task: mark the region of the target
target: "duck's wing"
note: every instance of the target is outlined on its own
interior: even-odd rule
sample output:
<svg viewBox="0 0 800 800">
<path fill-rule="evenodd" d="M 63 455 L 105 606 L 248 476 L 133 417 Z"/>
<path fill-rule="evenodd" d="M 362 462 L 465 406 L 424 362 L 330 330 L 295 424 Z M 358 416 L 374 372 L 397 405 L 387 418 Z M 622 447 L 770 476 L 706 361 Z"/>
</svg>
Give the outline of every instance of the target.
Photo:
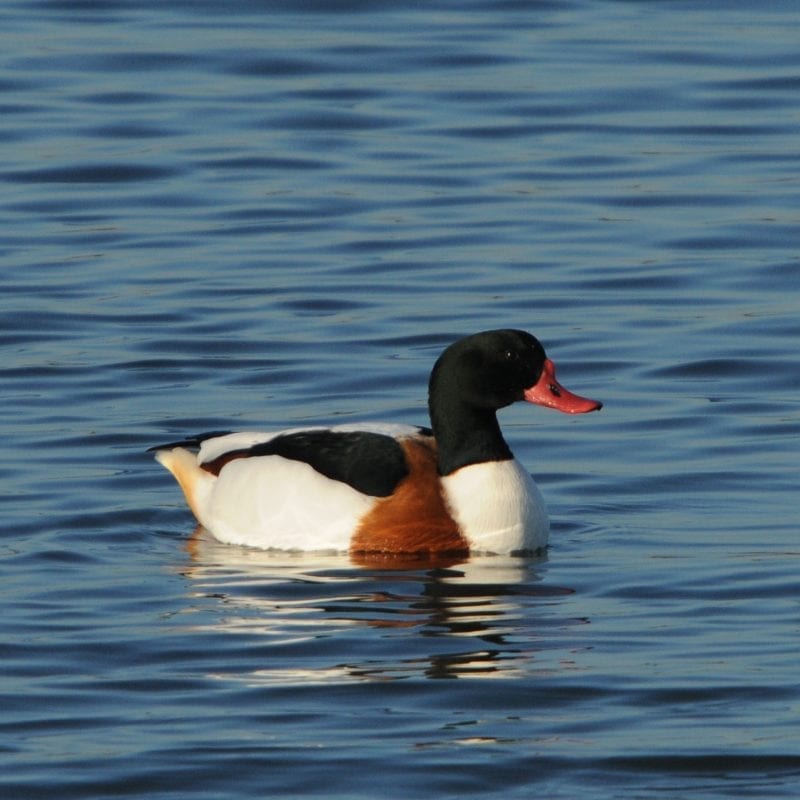
<svg viewBox="0 0 800 800">
<path fill-rule="evenodd" d="M 199 449 L 197 459 L 202 469 L 217 476 L 228 463 L 235 460 L 276 456 L 305 463 L 327 478 L 345 483 L 363 494 L 375 497 L 385 497 L 392 494 L 397 485 L 408 473 L 406 458 L 400 439 L 412 436 L 429 436 L 429 430 L 407 425 L 388 425 L 372 423 L 361 426 L 343 425 L 330 428 L 302 428 L 274 433 L 258 432 L 225 433 L 215 432 L 152 448 L 150 450 L 168 450 L 177 447 Z"/>
</svg>

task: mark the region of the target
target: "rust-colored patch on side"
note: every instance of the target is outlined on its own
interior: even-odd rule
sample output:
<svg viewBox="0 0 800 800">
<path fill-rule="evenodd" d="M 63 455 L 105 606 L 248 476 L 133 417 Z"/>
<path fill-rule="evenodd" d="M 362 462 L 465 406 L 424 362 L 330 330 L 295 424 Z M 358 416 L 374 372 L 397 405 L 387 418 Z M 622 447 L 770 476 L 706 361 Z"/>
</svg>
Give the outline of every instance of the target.
<svg viewBox="0 0 800 800">
<path fill-rule="evenodd" d="M 243 449 L 230 451 L 221 455 L 214 459 L 200 464 L 200 467 L 205 471 L 217 476 L 225 465 L 234 460 L 249 457 L 249 450 Z"/>
<path fill-rule="evenodd" d="M 406 571 L 413 570 L 448 569 L 464 563 L 469 560 L 469 551 L 465 550 L 437 552 L 396 553 L 363 551 L 350 551 L 350 561 L 356 566 L 369 569 Z"/>
<path fill-rule="evenodd" d="M 357 564 L 378 566 L 394 560 L 391 556 L 402 555 L 425 559 L 434 556 L 438 559 L 459 561 L 469 553 L 469 546 L 448 510 L 442 493 L 434 444 L 416 438 L 401 441 L 410 473 L 399 483 L 392 496 L 380 499 L 372 509 L 362 520 L 352 537 L 350 550 L 351 556 Z"/>
</svg>

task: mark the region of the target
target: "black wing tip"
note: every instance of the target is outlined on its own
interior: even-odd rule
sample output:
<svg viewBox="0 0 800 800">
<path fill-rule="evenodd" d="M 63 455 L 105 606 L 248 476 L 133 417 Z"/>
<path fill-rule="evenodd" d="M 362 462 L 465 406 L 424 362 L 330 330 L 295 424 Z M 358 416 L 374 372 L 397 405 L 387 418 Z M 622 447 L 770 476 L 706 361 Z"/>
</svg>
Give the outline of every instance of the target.
<svg viewBox="0 0 800 800">
<path fill-rule="evenodd" d="M 232 431 L 225 431 L 213 431 L 204 433 L 185 439 L 158 445 L 147 448 L 146 452 L 154 452 L 164 450 L 170 450 L 179 447 L 198 449 L 204 441 L 214 438 L 230 434 Z"/>
</svg>

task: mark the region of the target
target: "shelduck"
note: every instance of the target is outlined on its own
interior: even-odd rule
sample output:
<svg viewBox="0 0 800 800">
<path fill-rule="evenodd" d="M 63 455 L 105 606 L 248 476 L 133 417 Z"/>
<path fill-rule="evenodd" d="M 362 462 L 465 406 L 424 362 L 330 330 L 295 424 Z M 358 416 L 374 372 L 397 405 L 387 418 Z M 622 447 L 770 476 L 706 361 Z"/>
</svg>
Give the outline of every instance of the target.
<svg viewBox="0 0 800 800">
<path fill-rule="evenodd" d="M 538 339 L 525 331 L 506 329 L 482 332 L 459 340 L 445 349 L 433 367 L 429 382 L 430 427 L 372 423 L 300 428 L 273 432 L 216 432 L 152 448 L 156 458 L 176 479 L 196 520 L 220 542 L 270 549 L 313 551 L 349 551 L 355 560 L 386 557 L 464 557 L 470 553 L 516 554 L 543 551 L 548 541 L 549 523 L 542 495 L 526 469 L 515 459 L 500 430 L 495 412 L 520 400 L 574 414 L 600 410 L 602 403 L 569 392 L 557 382 L 555 368 Z"/>
</svg>

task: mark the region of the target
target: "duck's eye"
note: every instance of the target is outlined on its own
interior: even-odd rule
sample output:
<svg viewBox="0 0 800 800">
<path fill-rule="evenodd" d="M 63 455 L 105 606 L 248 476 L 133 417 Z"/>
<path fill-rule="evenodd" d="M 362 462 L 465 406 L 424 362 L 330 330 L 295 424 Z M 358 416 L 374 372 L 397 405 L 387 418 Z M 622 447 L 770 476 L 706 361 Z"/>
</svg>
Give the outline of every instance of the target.
<svg viewBox="0 0 800 800">
<path fill-rule="evenodd" d="M 514 354 L 512 350 L 508 349 L 503 352 L 503 357 L 508 361 L 512 360 L 514 358 Z"/>
</svg>

